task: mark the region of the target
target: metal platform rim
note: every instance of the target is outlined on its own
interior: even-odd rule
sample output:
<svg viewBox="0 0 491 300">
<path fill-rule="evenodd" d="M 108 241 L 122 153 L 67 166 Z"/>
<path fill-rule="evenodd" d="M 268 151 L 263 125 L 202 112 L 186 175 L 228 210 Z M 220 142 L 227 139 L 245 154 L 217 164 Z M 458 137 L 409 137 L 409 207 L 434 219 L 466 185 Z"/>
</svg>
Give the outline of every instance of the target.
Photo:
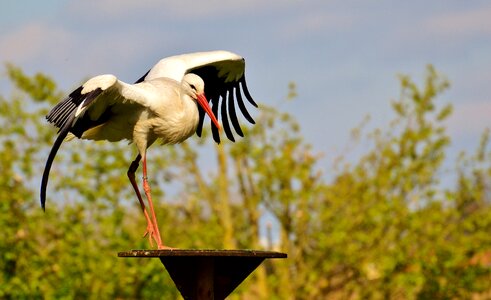
<svg viewBox="0 0 491 300">
<path fill-rule="evenodd" d="M 135 250 L 118 252 L 118 257 L 167 257 L 171 256 L 196 257 L 246 257 L 269 258 L 287 258 L 287 254 L 282 252 L 259 250 L 246 249 L 244 250 L 222 249 L 165 249 L 161 250 L 141 249 L 137 249 Z"/>
</svg>

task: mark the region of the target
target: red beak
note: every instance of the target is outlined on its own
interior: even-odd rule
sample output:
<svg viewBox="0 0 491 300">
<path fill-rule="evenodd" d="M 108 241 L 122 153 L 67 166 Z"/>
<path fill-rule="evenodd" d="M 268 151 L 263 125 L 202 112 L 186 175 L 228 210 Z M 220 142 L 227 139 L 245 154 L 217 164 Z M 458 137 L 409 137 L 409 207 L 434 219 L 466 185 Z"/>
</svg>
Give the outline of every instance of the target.
<svg viewBox="0 0 491 300">
<path fill-rule="evenodd" d="M 212 121 L 219 130 L 220 130 L 220 125 L 217 119 L 212 111 L 211 107 L 210 107 L 206 98 L 204 94 L 199 94 L 201 95 L 197 95 L 197 101 L 199 104 L 205 111 L 208 114 Z"/>
</svg>

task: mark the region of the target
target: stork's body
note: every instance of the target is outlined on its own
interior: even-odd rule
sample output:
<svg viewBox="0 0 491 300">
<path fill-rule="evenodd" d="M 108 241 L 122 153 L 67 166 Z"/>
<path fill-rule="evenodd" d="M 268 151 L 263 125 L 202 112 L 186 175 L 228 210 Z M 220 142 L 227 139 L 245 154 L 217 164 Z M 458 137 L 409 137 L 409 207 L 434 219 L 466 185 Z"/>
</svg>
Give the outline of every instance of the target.
<svg viewBox="0 0 491 300">
<path fill-rule="evenodd" d="M 75 137 L 93 140 L 107 140 L 112 142 L 126 139 L 132 141 L 137 147 L 139 154 L 130 166 L 128 176 L 137 196 L 147 221 L 147 233 L 151 244 L 154 239 L 159 248 L 165 248 L 161 240 L 147 179 L 146 149 L 160 138 L 163 144 L 175 144 L 183 141 L 197 132 L 200 136 L 205 113 L 210 116 L 212 123 L 212 130 L 215 141 L 221 141 L 218 131 L 220 127 L 217 117 L 219 104 L 221 108 L 222 122 L 228 139 L 234 140 L 229 123 L 229 119 L 238 135 L 242 135 L 235 110 L 235 100 L 247 120 L 253 122 L 244 105 L 241 95 L 241 88 L 249 102 L 256 106 L 247 90 L 244 77 L 244 59 L 230 52 L 220 51 L 189 54 L 167 58 L 162 60 L 134 84 L 124 83 L 112 75 L 100 75 L 89 80 L 52 109 L 46 118 L 60 128 L 59 135 L 53 146 L 46 164 L 41 187 L 41 204 L 44 209 L 46 194 L 46 190 L 50 168 L 56 154 L 63 140 Z M 149 203 L 150 215 L 147 211 L 134 177 L 141 159 L 143 163 L 143 188 Z M 214 105 L 212 110 L 205 96 L 205 90 Z"/>
<path fill-rule="evenodd" d="M 112 142 L 126 139 L 134 142 L 140 152 L 147 148 L 158 138 L 162 139 L 162 144 L 173 144 L 182 142 L 196 132 L 199 120 L 199 113 L 196 103 L 197 99 L 187 81 L 182 84 L 174 80 L 166 78 L 159 78 L 132 85 L 132 89 L 121 92 L 122 102 L 118 97 L 122 86 L 113 75 L 101 75 L 90 80 L 83 86 L 103 86 L 108 82 L 115 82 L 109 87 L 117 91 L 106 91 L 107 95 L 101 95 L 99 101 L 105 103 L 92 110 L 87 111 L 90 119 L 97 120 L 110 107 L 111 117 L 105 123 L 91 128 L 82 133 L 81 138 L 95 140 L 107 140 Z M 136 95 L 128 95 L 138 91 L 145 100 L 146 106 L 125 99 Z M 191 74 L 186 77 L 192 80 L 193 87 L 200 84 L 200 94 L 204 93 L 203 82 L 198 76 Z M 79 113 L 84 113 L 83 108 Z"/>
</svg>

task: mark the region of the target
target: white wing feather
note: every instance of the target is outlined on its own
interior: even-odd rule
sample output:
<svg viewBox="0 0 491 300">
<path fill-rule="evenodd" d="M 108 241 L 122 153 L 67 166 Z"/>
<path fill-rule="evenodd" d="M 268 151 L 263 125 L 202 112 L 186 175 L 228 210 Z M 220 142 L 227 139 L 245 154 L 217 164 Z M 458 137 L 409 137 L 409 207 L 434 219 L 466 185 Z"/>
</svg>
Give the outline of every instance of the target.
<svg viewBox="0 0 491 300">
<path fill-rule="evenodd" d="M 219 77 L 226 77 L 225 82 L 236 81 L 243 76 L 245 64 L 242 57 L 231 52 L 219 50 L 219 51 L 199 52 L 195 53 L 179 55 L 168 57 L 161 60 L 150 70 L 145 79 L 148 80 L 163 77 L 170 78 L 180 82 L 185 74 L 190 70 L 203 66 L 210 65 L 215 65 L 219 71 Z"/>
<path fill-rule="evenodd" d="M 114 75 L 107 74 L 94 77 L 87 81 L 83 86 L 81 93 L 83 95 L 87 94 L 101 88 L 103 93 L 90 101 L 93 101 L 87 104 L 85 99 L 78 107 L 75 116 L 77 118 L 81 116 L 90 108 L 90 118 L 94 120 L 98 119 L 108 107 L 118 102 L 125 103 L 133 103 L 138 104 L 155 112 L 161 104 L 156 96 L 162 92 L 157 90 L 156 81 L 146 81 L 136 84 L 129 84 L 117 79 Z M 172 86 L 177 86 L 177 81 L 166 79 L 160 79 L 159 82 L 165 81 Z"/>
</svg>

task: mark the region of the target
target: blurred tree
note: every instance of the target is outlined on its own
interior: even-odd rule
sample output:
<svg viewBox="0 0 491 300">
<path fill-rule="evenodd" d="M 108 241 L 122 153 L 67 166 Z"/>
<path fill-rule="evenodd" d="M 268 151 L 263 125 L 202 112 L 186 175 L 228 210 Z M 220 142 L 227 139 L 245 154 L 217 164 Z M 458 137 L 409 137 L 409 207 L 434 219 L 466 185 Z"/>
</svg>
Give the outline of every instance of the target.
<svg viewBox="0 0 491 300">
<path fill-rule="evenodd" d="M 491 218 L 490 201 L 491 153 L 488 149 L 489 131 L 485 132 L 475 155 L 463 154 L 455 167 L 456 187 L 444 187 L 440 182 L 446 147 L 450 142 L 444 123 L 452 111 L 452 106 L 437 104 L 437 96 L 448 88 L 448 82 L 429 65 L 423 86 L 419 87 L 408 76 L 401 76 L 401 97 L 392 103 L 395 118 L 388 128 L 375 130 L 368 135 L 366 150 L 358 161 L 332 168 L 329 181 L 323 173 L 320 158 L 303 139 L 298 124 L 293 117 L 270 107 L 261 106 L 256 126 L 244 128 L 245 138 L 237 143 L 224 142 L 221 146 L 212 146 L 210 139 L 193 139 L 178 146 L 151 147 L 149 171 L 158 188 L 154 189 L 163 238 L 171 246 L 183 248 L 273 248 L 289 253 L 289 260 L 265 262 L 230 298 L 235 299 L 376 299 L 380 298 L 413 299 L 490 298 Z M 116 251 L 148 247 L 143 235 L 145 223 L 126 176 L 127 166 L 137 152 L 123 143 L 77 141 L 64 144 L 56 159 L 50 179 L 46 214 L 37 206 L 40 175 L 55 132 L 41 117 L 63 96 L 51 79 L 43 74 L 28 76 L 15 66 L 7 65 L 7 74 L 15 88 L 10 98 L 0 97 L 0 228 L 0 298 L 66 298 L 175 299 L 180 298 L 159 262 L 117 259 Z M 271 220 L 277 229 L 265 233 L 264 219 Z M 295 83 L 289 83 L 288 99 L 297 97 Z M 211 163 L 204 162 L 202 153 L 217 159 Z"/>
<path fill-rule="evenodd" d="M 445 147 L 451 142 L 443 123 L 453 110 L 450 105 L 437 106 L 436 96 L 448 87 L 448 82 L 429 65 L 424 86 L 420 88 L 406 76 L 400 77 L 402 91 L 400 99 L 392 103 L 396 117 L 387 130 L 377 129 L 368 136 L 373 146 L 356 164 L 345 166 L 330 184 L 326 184 L 323 194 L 316 203 L 316 219 L 309 227 L 316 228 L 317 238 L 310 239 L 312 244 L 307 269 L 311 270 L 317 267 L 318 272 L 313 272 L 309 282 L 304 282 L 306 299 L 320 298 L 330 295 L 334 298 L 384 298 L 407 299 L 466 298 L 484 291 L 490 292 L 490 265 L 470 264 L 476 254 L 489 255 L 491 244 L 488 235 L 491 216 L 489 193 L 479 193 L 478 185 L 464 185 L 479 195 L 481 206 L 470 215 L 457 217 L 463 181 L 477 182 L 460 171 L 459 187 L 445 191 L 438 179 L 442 176 L 441 166 L 445 156 Z M 476 218 L 481 221 L 470 229 L 465 229 L 464 223 L 474 222 Z M 479 178 L 486 177 L 489 192 L 489 168 L 486 175 L 481 171 Z M 479 153 L 483 153 L 487 140 L 482 142 Z"/>
<path fill-rule="evenodd" d="M 159 265 L 147 263 L 138 266 L 130 261 L 118 259 L 115 252 L 128 247 L 131 240 L 136 249 L 146 247 L 146 241 L 142 237 L 144 226 L 135 202 L 122 201 L 129 198 L 132 192 L 128 186 L 125 171 L 127 167 L 124 157 L 132 157 L 118 144 L 77 142 L 65 144 L 52 170 L 47 210 L 44 214 L 38 205 L 39 181 L 46 157 L 52 142 L 54 130 L 44 122 L 42 117 L 52 105 L 62 97 L 62 93 L 56 89 L 56 84 L 47 76 L 40 74 L 29 77 L 16 67 L 7 65 L 7 74 L 17 89 L 9 100 L 0 95 L 0 199 L 0 225 L 2 229 L 0 243 L 0 298 L 57 298 L 156 298 L 156 295 L 176 298 L 177 294 L 169 278 L 165 277 Z M 160 210 L 165 214 L 167 207 Z"/>
</svg>

